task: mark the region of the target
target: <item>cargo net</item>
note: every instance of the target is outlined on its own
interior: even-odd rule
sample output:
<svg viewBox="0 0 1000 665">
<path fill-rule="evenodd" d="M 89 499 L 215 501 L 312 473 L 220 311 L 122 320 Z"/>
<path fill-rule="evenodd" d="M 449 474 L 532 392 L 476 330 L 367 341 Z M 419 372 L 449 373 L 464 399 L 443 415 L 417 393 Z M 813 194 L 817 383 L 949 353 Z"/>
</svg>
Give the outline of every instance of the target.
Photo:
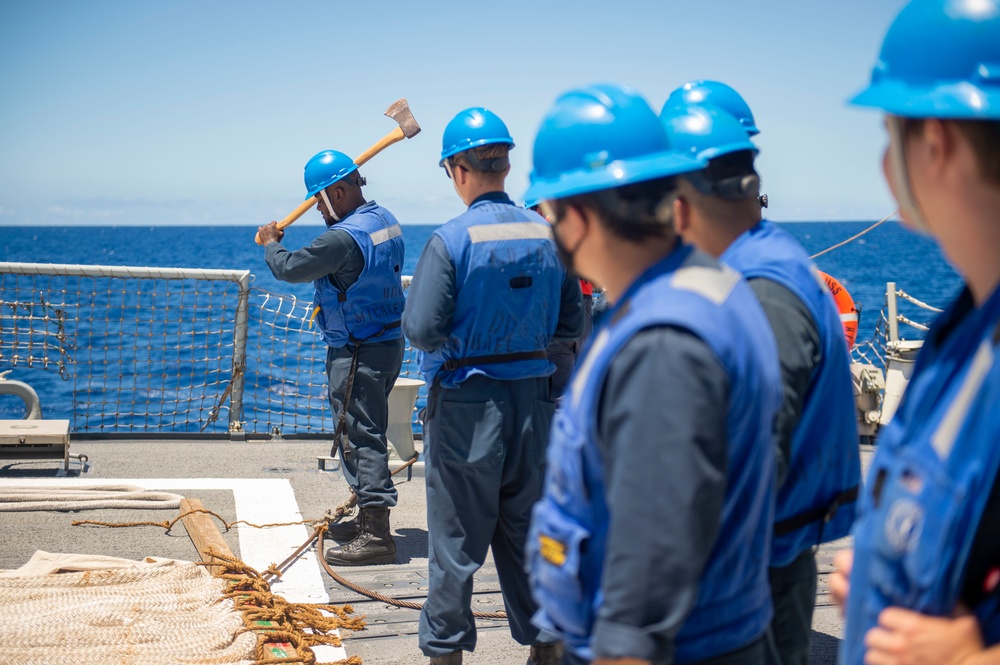
<svg viewBox="0 0 1000 665">
<path fill-rule="evenodd" d="M 295 663 L 320 665 L 315 647 L 341 647 L 340 629 L 361 630 L 365 622 L 348 606 L 293 604 L 274 594 L 261 575 L 238 560 L 221 557 L 225 570 L 214 578 L 200 564 L 149 557 L 140 562 L 83 555 L 57 555 L 39 552 L 24 568 L 0 573 L 0 601 L 4 608 L 4 665 L 47 665 L 57 663 L 84 665 L 263 665 L 267 663 Z M 335 662 L 339 665 L 361 665 L 357 656 Z"/>
<path fill-rule="evenodd" d="M 312 321 L 312 302 L 241 286 L 236 272 L 0 263 L 0 372 L 16 370 L 9 378 L 29 383 L 40 395 L 43 417 L 69 419 L 73 431 L 99 434 L 224 432 L 241 429 L 264 434 L 321 434 L 333 431 L 325 367 L 326 347 Z M 0 419 L 15 419 L 23 416 L 20 401 L 9 397 L 0 400 Z M 400 377 L 419 378 L 415 350 L 407 348 Z M 246 298 L 246 317 L 238 316 L 241 297 Z M 426 402 L 426 386 L 418 396 L 418 409 Z M 411 423 L 419 432 L 415 409 Z"/>
<path fill-rule="evenodd" d="M 225 583 L 193 563 L 175 566 L 64 573 L 39 577 L 0 578 L 0 600 L 4 607 L 5 663 L 12 665 L 131 663 L 149 665 L 255 663 L 257 639 L 252 632 L 245 632 L 243 619 L 230 600 L 221 601 Z"/>
<path fill-rule="evenodd" d="M 851 350 L 851 358 L 853 362 L 869 364 L 885 370 L 887 358 L 892 351 L 889 312 L 889 298 L 896 299 L 896 324 L 905 326 L 915 332 L 908 339 L 922 339 L 932 323 L 934 316 L 928 317 L 927 312 L 938 314 L 943 311 L 912 296 L 898 287 L 894 292 L 887 292 L 885 302 L 879 312 L 879 317 L 873 334 L 868 340 L 856 343 Z"/>
</svg>

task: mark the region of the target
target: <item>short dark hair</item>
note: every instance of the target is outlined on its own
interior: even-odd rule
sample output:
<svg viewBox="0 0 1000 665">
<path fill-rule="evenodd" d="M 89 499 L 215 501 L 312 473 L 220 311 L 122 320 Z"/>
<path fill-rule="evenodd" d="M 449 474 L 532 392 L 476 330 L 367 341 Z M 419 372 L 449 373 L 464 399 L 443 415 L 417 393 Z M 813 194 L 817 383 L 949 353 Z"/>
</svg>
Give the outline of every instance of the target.
<svg viewBox="0 0 1000 665">
<path fill-rule="evenodd" d="M 711 158 L 704 169 L 683 174 L 684 178 L 701 194 L 726 201 L 733 202 L 751 200 L 757 201 L 760 189 L 760 178 L 754 167 L 755 153 L 751 150 L 741 150 Z"/>
<path fill-rule="evenodd" d="M 954 121 L 959 131 L 965 135 L 975 153 L 982 178 L 988 183 L 995 186 L 1000 186 L 1000 121 L 977 120 Z"/>
<path fill-rule="evenodd" d="M 511 146 L 504 143 L 497 143 L 477 147 L 454 155 L 451 159 L 453 163 L 477 174 L 483 180 L 502 182 L 506 174 L 505 172 L 509 165 L 508 154 Z"/>
<path fill-rule="evenodd" d="M 556 215 L 561 216 L 566 207 L 574 205 L 589 208 L 596 212 L 602 224 L 618 237 L 633 242 L 640 242 L 653 238 L 669 239 L 674 237 L 672 203 L 677 194 L 677 179 L 671 176 L 568 197 L 555 201 Z"/>
</svg>

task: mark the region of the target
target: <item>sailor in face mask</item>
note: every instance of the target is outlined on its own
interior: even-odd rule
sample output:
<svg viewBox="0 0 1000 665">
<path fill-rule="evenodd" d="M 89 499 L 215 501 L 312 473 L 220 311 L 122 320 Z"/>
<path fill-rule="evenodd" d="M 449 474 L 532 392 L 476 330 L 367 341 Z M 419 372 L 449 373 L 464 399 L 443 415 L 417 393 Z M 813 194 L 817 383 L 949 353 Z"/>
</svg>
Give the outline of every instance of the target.
<svg viewBox="0 0 1000 665">
<path fill-rule="evenodd" d="M 678 175 L 704 168 L 704 161 L 673 151 L 655 113 L 637 93 L 627 88 L 599 84 L 563 94 L 544 119 L 534 145 L 534 168 L 526 198 L 541 200 L 567 266 L 604 287 L 613 305 L 596 329 L 553 423 L 544 497 L 534 509 L 528 543 L 532 590 L 540 606 L 535 623 L 565 640 L 568 663 L 763 663 L 765 634 L 772 613 L 767 574 L 774 477 L 773 421 L 782 396 L 775 343 L 759 304 L 741 275 L 677 240 L 670 218 Z"/>
<path fill-rule="evenodd" d="M 531 507 L 541 495 L 542 467 L 553 408 L 548 377 L 555 370 L 545 353 L 553 337 L 574 340 L 583 333 L 579 282 L 560 267 L 548 224 L 536 213 L 515 205 L 503 190 L 513 141 L 501 118 L 485 108 L 470 108 L 458 114 L 445 129 L 440 164 L 469 210 L 437 229 L 426 245 L 414 273 L 403 318 L 403 329 L 413 346 L 422 351 L 421 368 L 430 387 L 425 422 L 426 478 L 429 548 L 429 591 L 420 617 L 419 644 L 432 663 L 461 664 L 462 651 L 473 651 L 477 640 L 471 606 L 473 576 L 492 547 L 512 635 L 519 644 L 531 645 L 529 663 L 556 665 L 560 655 L 553 635 L 530 624 L 537 607 L 530 596 L 524 564 L 524 547 Z"/>
<path fill-rule="evenodd" d="M 318 208 L 328 228 L 307 247 L 291 252 L 279 243 L 284 234 L 273 222 L 258 229 L 266 250 L 265 259 L 276 279 L 292 283 L 315 283 L 315 319 L 328 349 L 326 365 L 330 403 L 338 426 L 337 437 L 346 432 L 346 441 L 337 447 L 344 476 L 358 498 L 359 512 L 355 519 L 331 525 L 327 536 L 344 544 L 328 547 L 323 556 L 333 565 L 386 564 L 395 561 L 395 545 L 390 533 L 389 509 L 395 505 L 398 497 L 389 472 L 386 432 L 388 424 L 388 396 L 401 368 L 404 346 L 400 325 L 404 302 L 401 280 L 404 251 L 401 227 L 393 214 L 373 201 L 365 201 L 361 188 L 365 183 L 352 159 L 344 153 L 327 149 L 311 158 L 304 169 L 307 198 L 317 196 Z"/>
</svg>

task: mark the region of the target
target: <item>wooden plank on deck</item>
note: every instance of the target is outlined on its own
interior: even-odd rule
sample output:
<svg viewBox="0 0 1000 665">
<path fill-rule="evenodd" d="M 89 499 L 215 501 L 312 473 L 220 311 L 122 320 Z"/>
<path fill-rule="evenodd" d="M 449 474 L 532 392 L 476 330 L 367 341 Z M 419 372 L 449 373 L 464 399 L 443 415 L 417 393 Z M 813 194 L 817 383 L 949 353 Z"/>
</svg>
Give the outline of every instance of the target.
<svg viewBox="0 0 1000 665">
<path fill-rule="evenodd" d="M 209 554 L 209 550 L 219 555 L 236 558 L 223 538 L 216 525 L 213 517 L 205 513 L 192 512 L 206 510 L 200 500 L 184 498 L 180 502 L 181 521 L 203 561 L 208 562 L 216 559 Z M 216 576 L 223 572 L 222 566 L 209 566 L 209 571 Z"/>
</svg>

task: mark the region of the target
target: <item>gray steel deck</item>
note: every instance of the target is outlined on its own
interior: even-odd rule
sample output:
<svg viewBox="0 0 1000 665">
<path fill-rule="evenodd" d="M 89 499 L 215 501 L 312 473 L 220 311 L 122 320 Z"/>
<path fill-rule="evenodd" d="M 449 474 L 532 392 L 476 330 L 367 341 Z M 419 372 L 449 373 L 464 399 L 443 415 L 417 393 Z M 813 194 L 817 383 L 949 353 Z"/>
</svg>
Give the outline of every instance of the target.
<svg viewBox="0 0 1000 665">
<path fill-rule="evenodd" d="M 320 471 L 316 459 L 329 453 L 329 442 L 247 442 L 164 440 L 160 441 L 73 441 L 70 454 L 87 454 L 89 468 L 82 474 L 78 462 L 67 476 L 61 477 L 61 462 L 0 460 L 0 488 L 13 485 L 113 482 L 123 479 L 156 479 L 156 489 L 175 489 L 180 494 L 198 500 L 230 521 L 253 515 L 288 515 L 287 520 L 318 519 L 349 496 L 339 471 Z M 173 510 L 98 510 L 73 513 L 45 512 L 3 513 L 0 519 L 0 569 L 20 567 L 37 550 L 96 554 L 134 558 L 152 555 L 197 561 L 197 553 L 180 524 L 167 534 L 159 527 L 112 529 L 89 526 L 71 526 L 71 521 L 87 519 L 111 522 L 172 520 L 178 513 Z M 350 604 L 368 619 L 365 631 L 344 634 L 346 651 L 369 664 L 421 662 L 416 636 L 418 612 L 369 600 L 337 585 L 320 567 L 313 552 L 292 566 L 295 591 L 325 603 Z M 427 558 L 426 507 L 421 465 L 417 463 L 412 481 L 405 481 L 405 472 L 398 477 L 399 504 L 392 514 L 392 528 L 399 552 L 394 565 L 339 569 L 346 578 L 390 597 L 421 602 L 427 591 Z M 813 664 L 833 664 L 842 626 L 838 611 L 830 604 L 827 582 L 836 550 L 847 545 L 846 540 L 825 546 L 819 553 L 820 574 L 813 638 Z M 513 642 L 503 621 L 479 620 L 477 652 L 466 656 L 465 663 L 525 663 L 528 649 Z M 239 527 L 223 534 L 235 554 L 248 561 L 282 551 L 289 554 L 305 540 L 305 526 L 277 538 L 265 555 L 248 527 Z M 489 612 L 503 610 L 495 568 L 490 559 L 477 576 L 473 609 Z"/>
</svg>

